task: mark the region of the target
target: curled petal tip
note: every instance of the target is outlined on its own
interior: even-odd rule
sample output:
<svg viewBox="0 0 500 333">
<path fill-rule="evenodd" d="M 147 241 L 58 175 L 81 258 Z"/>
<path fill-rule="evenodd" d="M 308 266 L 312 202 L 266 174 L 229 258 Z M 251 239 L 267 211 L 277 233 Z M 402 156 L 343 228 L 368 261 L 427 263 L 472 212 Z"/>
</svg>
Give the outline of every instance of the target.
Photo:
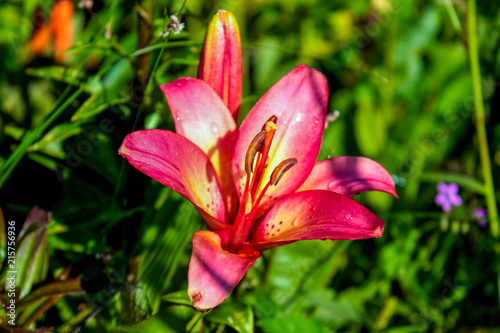
<svg viewBox="0 0 500 333">
<path fill-rule="evenodd" d="M 364 157 L 346 156 L 340 156 L 317 162 L 309 176 L 299 189 L 299 191 L 312 190 L 316 189 L 329 190 L 343 195 L 350 196 L 368 191 L 381 191 L 392 195 L 398 199 L 394 182 L 387 170 L 378 163 L 370 159 Z"/>
</svg>

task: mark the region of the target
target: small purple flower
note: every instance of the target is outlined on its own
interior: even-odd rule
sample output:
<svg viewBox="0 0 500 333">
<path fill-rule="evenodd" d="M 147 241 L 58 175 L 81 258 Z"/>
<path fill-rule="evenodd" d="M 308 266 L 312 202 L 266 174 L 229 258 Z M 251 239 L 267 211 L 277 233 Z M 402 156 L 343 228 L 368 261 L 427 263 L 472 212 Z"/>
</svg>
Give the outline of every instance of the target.
<svg viewBox="0 0 500 333">
<path fill-rule="evenodd" d="M 488 212 L 486 208 L 480 207 L 481 208 L 476 208 L 473 212 L 473 216 L 476 218 L 478 225 L 482 227 L 486 227 L 487 225 L 487 220 L 484 218 L 488 216 Z"/>
<path fill-rule="evenodd" d="M 445 182 L 440 182 L 437 186 L 438 193 L 435 198 L 435 203 L 442 207 L 443 211 L 448 212 L 451 210 L 452 206 L 462 206 L 462 198 L 458 194 L 459 188 L 456 183 L 450 183 L 448 186 Z"/>
</svg>

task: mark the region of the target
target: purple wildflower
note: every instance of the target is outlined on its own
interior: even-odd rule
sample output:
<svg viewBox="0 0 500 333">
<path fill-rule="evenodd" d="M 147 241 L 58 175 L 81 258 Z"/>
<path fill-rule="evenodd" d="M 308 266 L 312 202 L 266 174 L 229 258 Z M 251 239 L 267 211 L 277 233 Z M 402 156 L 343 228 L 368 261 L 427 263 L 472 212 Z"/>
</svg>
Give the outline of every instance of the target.
<svg viewBox="0 0 500 333">
<path fill-rule="evenodd" d="M 482 227 L 486 227 L 487 225 L 487 220 L 484 218 L 488 216 L 488 212 L 486 208 L 480 207 L 481 208 L 477 208 L 473 211 L 473 215 L 475 219 L 476 218 L 478 225 Z"/>
<path fill-rule="evenodd" d="M 462 206 L 462 198 L 458 194 L 459 188 L 456 183 L 450 183 L 448 186 L 445 182 L 440 182 L 437 186 L 438 193 L 435 198 L 435 203 L 442 207 L 443 211 L 448 212 L 451 210 L 452 206 Z"/>
</svg>

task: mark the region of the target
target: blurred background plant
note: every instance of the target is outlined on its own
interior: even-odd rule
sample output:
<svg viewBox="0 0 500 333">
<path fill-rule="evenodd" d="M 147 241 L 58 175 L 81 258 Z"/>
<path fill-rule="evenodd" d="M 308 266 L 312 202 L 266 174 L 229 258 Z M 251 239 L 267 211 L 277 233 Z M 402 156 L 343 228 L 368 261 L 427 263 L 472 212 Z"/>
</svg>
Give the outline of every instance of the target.
<svg viewBox="0 0 500 333">
<path fill-rule="evenodd" d="M 6 221 L 16 221 L 18 234 L 34 205 L 39 220 L 25 223 L 17 245 L 18 264 L 30 268 L 30 275 L 19 276 L 18 327 L 61 332 L 142 332 L 187 331 L 289 332 L 380 331 L 391 332 L 500 331 L 498 229 L 495 198 L 498 194 L 484 165 L 490 162 L 494 180 L 499 178 L 500 152 L 499 99 L 500 69 L 500 2 L 481 0 L 472 8 L 473 1 L 329 0 L 211 1 L 121 0 L 88 1 L 6 0 L 0 6 L 0 202 Z M 244 62 L 244 94 L 240 121 L 263 93 L 278 79 L 302 62 L 324 72 L 330 84 L 330 112 L 341 115 L 326 128 L 320 159 L 330 156 L 359 155 L 375 159 L 393 174 L 400 200 L 383 193 L 366 193 L 355 198 L 387 221 L 384 236 L 375 240 L 327 242 L 304 241 L 264 253 L 226 302 L 206 315 L 196 312 L 185 295 L 192 233 L 203 225 L 195 209 L 178 195 L 128 166 L 116 152 L 126 134 L 137 128 L 173 128 L 173 122 L 159 84 L 184 76 L 195 76 L 206 24 L 217 9 L 228 9 L 236 15 L 242 35 Z M 462 204 L 445 213 L 435 202 L 438 182 L 457 183 Z M 478 103 L 484 105 L 489 153 L 476 127 Z M 170 16 L 174 13 L 185 26 L 176 31 Z M 1 258 L 5 262 L 5 231 L 3 227 Z M 7 298 L 4 280 L 1 300 L 5 306 Z M 71 25 L 75 35 L 61 33 Z M 472 52 L 476 49 L 479 57 L 475 66 Z M 474 72 L 480 64 L 481 78 Z M 1 331 L 9 324 L 3 318 Z"/>
</svg>

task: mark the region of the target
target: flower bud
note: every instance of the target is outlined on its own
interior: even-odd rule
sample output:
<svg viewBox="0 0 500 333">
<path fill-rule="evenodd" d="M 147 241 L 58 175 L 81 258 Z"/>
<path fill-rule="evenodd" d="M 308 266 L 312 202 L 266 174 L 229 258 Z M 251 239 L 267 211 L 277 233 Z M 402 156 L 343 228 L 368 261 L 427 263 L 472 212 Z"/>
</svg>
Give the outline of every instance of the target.
<svg viewBox="0 0 500 333">
<path fill-rule="evenodd" d="M 242 90 L 242 61 L 241 42 L 239 30 L 236 20 L 232 13 L 220 9 L 213 17 L 209 23 L 205 37 L 198 72 L 198 78 L 203 80 L 207 83 L 214 89 L 224 102 L 231 112 L 236 122 L 241 102 Z"/>
</svg>

